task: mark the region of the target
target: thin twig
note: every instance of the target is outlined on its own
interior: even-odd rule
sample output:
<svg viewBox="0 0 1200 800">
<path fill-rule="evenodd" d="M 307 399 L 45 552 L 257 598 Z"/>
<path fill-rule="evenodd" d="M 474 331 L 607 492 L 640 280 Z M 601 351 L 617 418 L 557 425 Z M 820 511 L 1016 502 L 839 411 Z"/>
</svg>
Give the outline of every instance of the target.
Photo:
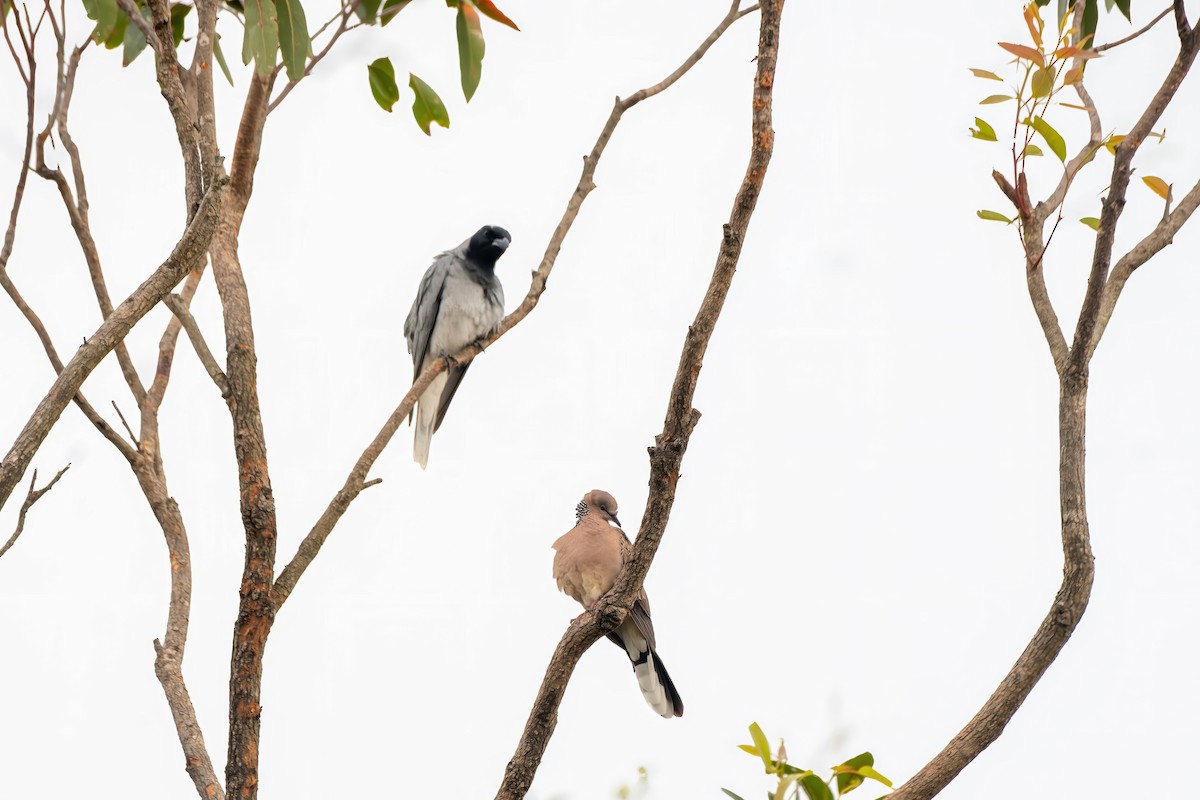
<svg viewBox="0 0 1200 800">
<path fill-rule="evenodd" d="M 318 36 L 334 21 L 340 22 L 329 40 L 321 50 L 309 60 L 301 77 L 286 84 L 278 96 L 269 103 L 267 109 L 267 114 L 271 113 L 288 95 L 301 80 L 308 77 L 316 66 L 329 52 L 340 37 L 348 31 L 361 26 L 361 22 L 352 25 L 348 24 L 354 12 L 355 8 L 361 0 L 352 0 L 341 8 L 339 14 L 332 18 L 326 23 L 313 35 L 314 39 Z M 276 67 L 276 72 L 283 67 Z"/>
<path fill-rule="evenodd" d="M 1132 41 L 1143 35 L 1150 30 L 1160 21 L 1173 11 L 1173 6 L 1168 6 L 1142 28 L 1135 32 L 1121 39 L 1094 47 L 1092 52 L 1101 53 Z"/>
<path fill-rule="evenodd" d="M 86 378 L 119 341 L 123 340 L 135 323 L 160 301 L 203 257 L 211 241 L 219 215 L 225 182 L 220 180 L 210 188 L 201 206 L 202 213 L 195 217 L 167 259 L 125 300 L 114 311 L 76 351 L 38 405 L 0 464 L 0 508 L 7 501 L 40 445 Z"/>
<path fill-rule="evenodd" d="M 230 395 L 230 389 L 228 381 L 207 344 L 194 317 L 191 313 L 185 300 L 179 294 L 168 294 L 163 301 L 180 322 L 204 368 L 220 391 L 222 397 L 228 399 Z"/>
<path fill-rule="evenodd" d="M 129 425 L 115 400 L 114 399 L 111 403 L 127 433 L 129 437 L 133 442 L 135 446 L 139 446 L 138 439 Z"/>
<path fill-rule="evenodd" d="M 27 496 L 20 509 L 15 531 L 4 545 L 0 549 L 0 558 L 14 545 L 24 529 L 27 512 L 43 495 L 50 491 L 72 464 L 69 463 L 61 469 L 47 485 L 41 489 L 36 489 L 37 473 L 35 468 Z"/>
</svg>

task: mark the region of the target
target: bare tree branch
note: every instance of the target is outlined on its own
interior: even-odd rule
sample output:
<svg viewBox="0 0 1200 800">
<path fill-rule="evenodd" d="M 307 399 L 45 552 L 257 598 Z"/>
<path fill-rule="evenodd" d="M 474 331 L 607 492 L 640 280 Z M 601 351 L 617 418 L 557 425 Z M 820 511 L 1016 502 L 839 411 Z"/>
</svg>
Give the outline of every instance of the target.
<svg viewBox="0 0 1200 800">
<path fill-rule="evenodd" d="M 230 393 L 228 381 L 204 339 L 197 323 L 192 315 L 184 298 L 175 294 L 171 294 L 164 297 L 164 302 L 171 310 L 186 332 L 201 363 L 220 391 L 223 398 L 228 398 Z"/>
<path fill-rule="evenodd" d="M 350 21 L 360 0 L 351 0 L 345 3 L 337 15 L 324 25 L 313 35 L 314 39 L 318 36 L 334 21 L 339 22 L 329 40 L 320 51 L 309 59 L 302 76 L 298 80 L 288 82 L 277 96 L 268 104 L 267 113 L 274 111 L 300 81 L 308 77 L 316 66 L 330 51 L 341 36 L 348 31 L 360 26 L 361 22 L 351 25 Z M 283 67 L 279 65 L 276 69 L 276 74 Z"/>
<path fill-rule="evenodd" d="M 86 378 L 99 363 L 148 311 L 152 308 L 196 265 L 202 260 L 214 233 L 227 180 L 222 176 L 204 195 L 200 214 L 196 215 L 167 259 L 109 316 L 74 354 L 37 407 L 0 464 L 0 508 L 6 502 L 39 446 Z"/>
<path fill-rule="evenodd" d="M 772 102 L 782 0 L 763 0 L 753 101 L 753 126 L 750 162 L 727 223 L 710 285 L 693 324 L 689 327 L 669 400 L 663 430 L 650 450 L 650 491 L 633 554 L 611 591 L 567 629 L 554 653 L 512 760 L 508 763 L 496 800 L 520 800 L 527 793 L 557 722 L 557 711 L 575 664 L 593 643 L 620 624 L 641 587 L 665 531 L 674 500 L 680 465 L 700 414 L 691 406 L 705 352 L 728 292 L 773 149 Z"/>
<path fill-rule="evenodd" d="M 27 496 L 19 511 L 16 529 L 6 543 L 0 549 L 0 558 L 12 547 L 23 531 L 28 511 L 43 495 L 50 491 L 72 464 L 66 464 L 43 489 L 36 489 L 37 469 L 34 470 Z"/>
<path fill-rule="evenodd" d="M 1061 532 L 1064 564 L 1063 578 L 1051 608 L 1017 661 L 977 714 L 926 766 L 890 796 L 896 800 L 926 800 L 935 796 L 999 736 L 1068 641 L 1087 607 L 1095 574 L 1086 509 L 1084 470 L 1085 456 L 1086 405 L 1090 358 L 1107 318 L 1103 308 L 1114 304 L 1121 288 L 1108 280 L 1114 236 L 1130 179 L 1132 158 L 1175 94 L 1193 64 L 1200 45 L 1200 37 L 1190 34 L 1183 36 L 1180 52 L 1165 80 L 1128 136 L 1117 146 L 1109 192 L 1103 201 L 1101 218 L 1088 285 L 1066 364 L 1060 367 L 1059 437 L 1060 449 L 1059 480 Z M 1181 226 L 1195 206 L 1174 220 Z M 1167 242 L 1155 240 L 1159 250 Z M 1170 224 L 1170 215 L 1158 228 Z M 1183 5 L 1176 3 L 1177 16 Z"/>
<path fill-rule="evenodd" d="M 1172 13 L 1173 6 L 1168 6 L 1142 28 L 1130 35 L 1116 41 L 1099 45 L 1093 48 L 1093 52 L 1101 53 L 1132 41 L 1143 35 L 1150 30 L 1160 21 L 1168 15 Z"/>
<path fill-rule="evenodd" d="M 234 449 L 239 471 L 239 492 L 246 547 L 238 616 L 235 624 L 231 661 L 226 790 L 230 796 L 252 800 L 258 795 L 258 748 L 261 708 L 262 658 L 275 611 L 271 598 L 277 539 L 277 521 L 269 473 L 265 437 L 257 390 L 257 360 L 249 297 L 238 254 L 238 235 L 252 191 L 254 172 L 258 162 L 272 81 L 255 76 L 251 81 L 234 148 L 230 198 L 211 248 L 213 270 L 222 304 L 226 349 L 226 376 L 229 388 L 228 401 L 234 428 Z"/>
<path fill-rule="evenodd" d="M 65 25 L 60 30 L 52 14 L 50 17 L 57 41 L 58 53 L 58 78 L 53 109 L 44 130 L 37 137 L 36 160 L 35 170 L 39 176 L 56 184 L 84 256 L 102 318 L 106 318 L 112 313 L 113 307 L 104 276 L 98 249 L 90 228 L 85 176 L 79 151 L 69 131 L 68 115 L 81 56 L 89 40 L 75 49 L 69 61 L 65 58 Z M 45 158 L 45 143 L 56 128 L 68 156 L 72 170 L 75 188 L 74 193 L 61 169 L 48 167 Z M 123 340 L 114 349 L 123 376 L 137 403 L 141 403 L 146 394 Z"/>
<path fill-rule="evenodd" d="M 661 82 L 638 91 L 623 100 L 618 97 L 608 119 L 590 153 L 585 156 L 582 174 L 533 276 L 529 290 L 519 306 L 501 322 L 496 331 L 449 357 L 455 363 L 465 365 L 529 315 L 539 302 L 563 244 L 587 196 L 595 189 L 594 176 L 599 161 L 624 113 L 635 105 L 666 90 L 695 65 L 734 22 L 758 6 L 739 11 L 735 2 L 716 28 L 685 61 L 682 65 Z M 412 409 L 416 401 L 437 375 L 447 368 L 446 359 L 437 359 L 422 372 L 356 463 L 344 483 L 300 545 L 294 557 L 281 572 L 274 588 L 275 609 L 282 607 L 340 519 L 365 486 L 368 473 Z"/>
<path fill-rule="evenodd" d="M 1107 282 L 1096 325 L 1089 348 L 1089 359 L 1094 351 L 1111 317 L 1125 284 L 1134 271 L 1167 246 L 1173 243 L 1174 237 L 1200 205 L 1200 182 L 1199 180 L 1170 213 L 1145 237 L 1134 247 L 1117 261 Z"/>
</svg>

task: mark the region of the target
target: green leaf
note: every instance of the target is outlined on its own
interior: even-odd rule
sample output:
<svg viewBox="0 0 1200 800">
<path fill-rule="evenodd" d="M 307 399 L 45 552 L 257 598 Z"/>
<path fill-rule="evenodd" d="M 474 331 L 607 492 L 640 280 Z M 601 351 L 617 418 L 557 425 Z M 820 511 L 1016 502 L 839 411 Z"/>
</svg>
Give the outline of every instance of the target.
<svg viewBox="0 0 1200 800">
<path fill-rule="evenodd" d="M 1038 98 L 1047 96 L 1053 91 L 1055 80 L 1055 73 L 1054 69 L 1047 67 L 1037 69 L 1033 74 L 1031 85 L 1033 97 Z"/>
<path fill-rule="evenodd" d="M 1081 31 L 1081 41 L 1087 49 L 1092 49 L 1094 42 L 1094 37 L 1097 25 L 1098 17 L 1098 9 L 1097 0 L 1086 0 Z"/>
<path fill-rule="evenodd" d="M 1015 98 L 1009 95 L 990 95 L 980 102 L 981 105 L 986 104 L 993 104 L 1006 102 L 1010 100 L 1014 100 Z"/>
<path fill-rule="evenodd" d="M 174 3 L 170 7 L 171 20 L 174 44 L 177 48 L 183 40 L 185 31 L 184 23 L 185 19 L 192 9 L 192 6 L 181 3 Z"/>
<path fill-rule="evenodd" d="M 413 116 L 426 135 L 430 135 L 430 124 L 434 122 L 447 129 L 450 124 L 448 113 L 441 99 L 433 89 L 414 74 L 410 73 L 410 87 L 414 93 Z"/>
<path fill-rule="evenodd" d="M 384 3 L 380 12 L 380 22 L 381 26 L 385 26 L 401 11 L 413 0 L 386 0 Z"/>
<path fill-rule="evenodd" d="M 751 735 L 758 754 L 764 763 L 765 768 L 768 773 L 774 772 L 769 745 L 767 738 L 758 724 L 755 722 L 749 726 L 749 731 Z"/>
<path fill-rule="evenodd" d="M 479 14 L 471 2 L 463 2 L 459 5 L 456 24 L 462 89 L 466 100 L 470 101 L 480 82 L 482 62 L 485 51 L 485 46 Z"/>
<path fill-rule="evenodd" d="M 1114 3 L 1127 20 L 1131 22 L 1130 11 L 1130 0 L 1114 0 L 1107 6 L 1110 11 Z"/>
<path fill-rule="evenodd" d="M 722 788 L 722 792 L 734 800 L 743 800 L 745 799 L 730 790 Z"/>
<path fill-rule="evenodd" d="M 976 117 L 975 121 L 977 128 L 970 129 L 970 134 L 972 138 L 988 141 L 998 141 L 994 129 L 987 122 L 980 118 Z"/>
<path fill-rule="evenodd" d="M 107 50 L 112 50 L 123 46 L 125 39 L 125 33 L 130 21 L 128 16 L 121 11 L 118 16 L 116 25 L 114 26 L 111 35 L 102 43 Z"/>
<path fill-rule="evenodd" d="M 242 53 L 243 63 L 248 65 L 253 58 L 259 77 L 266 77 L 274 69 L 279 45 L 279 33 L 278 14 L 274 0 L 247 0 L 245 7 L 245 30 Z"/>
<path fill-rule="evenodd" d="M 381 57 L 368 65 L 368 74 L 371 92 L 379 106 L 384 110 L 390 113 L 394 104 L 399 100 L 399 90 L 395 80 L 395 71 L 389 57 Z"/>
<path fill-rule="evenodd" d="M 214 56 L 224 75 L 231 86 L 235 85 L 229 68 L 220 45 L 220 34 L 217 34 L 213 44 Z"/>
<path fill-rule="evenodd" d="M 858 774 L 866 778 L 869 778 L 885 785 L 890 788 L 893 786 L 893 782 L 874 769 L 872 765 L 867 765 L 858 768 Z"/>
<path fill-rule="evenodd" d="M 1095 217 L 1085 217 L 1078 220 L 1094 230 L 1098 231 L 1100 224 L 1100 219 Z"/>
<path fill-rule="evenodd" d="M 124 17 L 117 7 L 115 0 L 85 0 L 84 5 L 88 17 L 97 23 L 91 38 L 97 43 L 104 43 L 112 36 L 119 19 Z"/>
<path fill-rule="evenodd" d="M 833 794 L 828 785 L 814 774 L 801 778 L 799 782 L 803 790 L 810 800 L 834 800 Z"/>
<path fill-rule="evenodd" d="M 970 68 L 970 70 L 975 77 L 1003 82 L 1003 79 L 991 71 L 975 68 Z"/>
<path fill-rule="evenodd" d="M 499 10 L 491 0 L 471 0 L 474 4 L 484 15 L 513 29 L 519 31 L 519 27 L 510 19 L 504 13 Z"/>
<path fill-rule="evenodd" d="M 1039 157 L 1044 155 L 1043 151 L 1036 144 L 1028 143 L 1021 154 L 1025 156 L 1035 156 Z"/>
<path fill-rule="evenodd" d="M 992 221 L 1001 221 L 1010 224 L 1014 221 L 1013 220 L 998 212 L 987 210 L 977 210 L 977 215 L 980 219 Z"/>
<path fill-rule="evenodd" d="M 355 13 L 361 20 L 367 24 L 374 24 L 380 7 L 380 0 L 362 0 L 354 8 Z"/>
<path fill-rule="evenodd" d="M 1034 116 L 1032 119 L 1027 121 L 1043 138 L 1051 150 L 1061 161 L 1065 162 L 1066 156 L 1066 145 L 1061 135 L 1051 126 L 1039 116 Z"/>
<path fill-rule="evenodd" d="M 304 11 L 299 0 L 278 0 L 277 7 L 281 54 L 289 79 L 296 82 L 304 76 L 307 60 L 311 52 L 311 43 Z"/>
<path fill-rule="evenodd" d="M 834 768 L 836 775 L 836 783 L 839 797 L 853 790 L 863 783 L 865 779 L 861 774 L 860 770 L 865 767 L 869 768 L 874 764 L 873 757 L 870 752 L 865 752 L 846 761 Z"/>
<path fill-rule="evenodd" d="M 127 24 L 123 38 L 123 55 L 122 62 L 123 66 L 128 66 L 146 49 L 147 41 L 138 26 L 133 24 Z M 150 15 L 149 7 L 141 10 L 144 19 L 148 19 Z"/>
<path fill-rule="evenodd" d="M 753 745 L 741 744 L 736 747 L 753 756 L 758 757 L 759 753 L 758 749 Z"/>
<path fill-rule="evenodd" d="M 1146 176 L 1142 178 L 1143 182 L 1157 194 L 1165 200 L 1170 201 L 1171 187 L 1162 178 L 1155 176 Z"/>
</svg>

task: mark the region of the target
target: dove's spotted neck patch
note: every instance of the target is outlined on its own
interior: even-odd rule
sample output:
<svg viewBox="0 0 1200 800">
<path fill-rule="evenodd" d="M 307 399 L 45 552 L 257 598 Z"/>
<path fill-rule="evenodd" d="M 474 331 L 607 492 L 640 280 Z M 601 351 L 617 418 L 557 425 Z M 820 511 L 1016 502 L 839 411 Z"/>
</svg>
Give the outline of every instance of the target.
<svg viewBox="0 0 1200 800">
<path fill-rule="evenodd" d="M 582 501 L 577 504 L 575 511 L 577 523 L 589 512 L 589 508 L 586 502 Z"/>
</svg>

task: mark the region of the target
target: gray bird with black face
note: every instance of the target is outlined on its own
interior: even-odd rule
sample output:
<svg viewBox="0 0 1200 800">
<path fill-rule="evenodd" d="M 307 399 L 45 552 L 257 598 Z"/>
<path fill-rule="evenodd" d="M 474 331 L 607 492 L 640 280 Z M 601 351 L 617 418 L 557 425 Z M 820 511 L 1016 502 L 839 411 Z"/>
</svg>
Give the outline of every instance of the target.
<svg viewBox="0 0 1200 800">
<path fill-rule="evenodd" d="M 414 380 L 434 360 L 456 352 L 496 328 L 503 317 L 504 301 L 503 289 L 494 272 L 496 262 L 504 253 L 511 241 L 509 231 L 497 226 L 485 226 L 456 248 L 439 254 L 423 276 L 415 299 L 404 326 L 409 351 L 413 358 Z M 419 399 L 415 411 L 416 418 L 413 451 L 414 461 L 426 468 L 431 437 L 441 424 L 449 404 L 469 366 L 469 362 L 438 375 Z"/>
</svg>

